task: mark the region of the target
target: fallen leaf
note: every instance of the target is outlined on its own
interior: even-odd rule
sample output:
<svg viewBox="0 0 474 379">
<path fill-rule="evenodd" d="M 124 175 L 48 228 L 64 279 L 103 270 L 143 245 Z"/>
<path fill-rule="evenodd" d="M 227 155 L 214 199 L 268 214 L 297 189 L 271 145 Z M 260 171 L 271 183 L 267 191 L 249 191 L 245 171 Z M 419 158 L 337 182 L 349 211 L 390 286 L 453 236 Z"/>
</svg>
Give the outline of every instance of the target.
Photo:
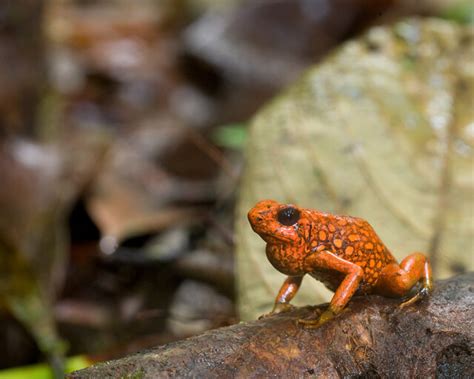
<svg viewBox="0 0 474 379">
<path fill-rule="evenodd" d="M 284 277 L 272 267 L 265 257 L 263 240 L 251 230 L 245 215 L 257 201 L 268 198 L 329 212 L 359 216 L 369 221 L 399 260 L 414 251 L 423 251 L 430 254 L 437 278 L 451 275 L 453 266 L 459 266 L 466 270 L 474 269 L 472 250 L 474 245 L 473 148 L 474 113 L 472 103 L 474 92 L 474 37 L 472 28 L 436 19 L 422 20 L 413 19 L 388 27 L 375 27 L 359 39 L 347 43 L 337 52 L 309 72 L 297 83 L 258 114 L 251 126 L 246 154 L 247 160 L 236 218 L 240 314 L 243 319 L 251 319 L 269 311 Z M 329 292 L 314 280 L 307 278 L 296 298 L 296 303 L 313 304 L 329 299 Z"/>
</svg>

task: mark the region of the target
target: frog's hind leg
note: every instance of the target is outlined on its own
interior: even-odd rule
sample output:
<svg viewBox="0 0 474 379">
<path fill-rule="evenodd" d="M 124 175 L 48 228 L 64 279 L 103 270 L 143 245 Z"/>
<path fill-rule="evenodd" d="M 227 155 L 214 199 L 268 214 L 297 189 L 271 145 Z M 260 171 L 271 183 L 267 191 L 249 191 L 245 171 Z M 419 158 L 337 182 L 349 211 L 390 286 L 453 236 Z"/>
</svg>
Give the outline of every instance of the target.
<svg viewBox="0 0 474 379">
<path fill-rule="evenodd" d="M 377 283 L 377 287 L 376 292 L 386 295 L 396 297 L 404 297 L 418 282 L 422 281 L 422 287 L 418 293 L 409 299 L 403 302 L 399 307 L 405 307 L 414 303 L 432 291 L 432 277 L 431 266 L 426 256 L 420 253 L 413 253 L 405 258 L 399 265 L 395 263 L 389 265 L 382 271 L 380 280 Z"/>
</svg>

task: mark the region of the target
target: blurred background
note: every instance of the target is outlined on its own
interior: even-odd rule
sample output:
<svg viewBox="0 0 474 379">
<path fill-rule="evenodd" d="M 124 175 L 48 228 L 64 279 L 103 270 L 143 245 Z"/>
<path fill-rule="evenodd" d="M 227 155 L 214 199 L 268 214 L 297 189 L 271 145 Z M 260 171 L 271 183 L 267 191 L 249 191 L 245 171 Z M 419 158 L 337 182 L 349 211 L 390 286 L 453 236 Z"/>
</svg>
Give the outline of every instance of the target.
<svg viewBox="0 0 474 379">
<path fill-rule="evenodd" d="M 243 151 L 247 138 L 247 122 L 263 104 L 347 39 L 357 36 L 372 25 L 392 23 L 406 16 L 431 16 L 463 23 L 473 23 L 473 6 L 470 1 L 342 0 L 96 0 L 4 0 L 0 2 L 0 336 L 0 369 L 58 360 L 64 354 L 86 356 L 89 361 L 107 360 L 237 322 L 234 261 L 234 210 L 243 164 Z"/>
</svg>

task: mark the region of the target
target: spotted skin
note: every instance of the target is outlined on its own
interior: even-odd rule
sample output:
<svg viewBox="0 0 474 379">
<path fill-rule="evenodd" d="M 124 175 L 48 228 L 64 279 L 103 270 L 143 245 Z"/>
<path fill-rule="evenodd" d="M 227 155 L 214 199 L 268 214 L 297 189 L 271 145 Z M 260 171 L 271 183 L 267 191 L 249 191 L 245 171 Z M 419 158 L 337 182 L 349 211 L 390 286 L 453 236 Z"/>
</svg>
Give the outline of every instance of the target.
<svg viewBox="0 0 474 379">
<path fill-rule="evenodd" d="M 313 210 L 301 208 L 294 205 L 282 204 L 272 200 L 263 200 L 248 212 L 248 218 L 253 230 L 267 242 L 266 253 L 269 260 L 276 269 L 288 276 L 276 298 L 273 312 L 289 309 L 288 304 L 298 291 L 303 275 L 308 274 L 320 281 L 335 294 L 327 311 L 317 320 L 299 320 L 308 327 L 317 327 L 341 311 L 354 294 L 362 294 L 375 293 L 392 297 L 404 297 L 417 282 L 423 281 L 422 291 L 401 306 L 412 304 L 431 289 L 431 268 L 426 257 L 420 253 L 415 253 L 407 257 L 399 264 L 367 221 L 355 217 L 334 215 Z"/>
</svg>

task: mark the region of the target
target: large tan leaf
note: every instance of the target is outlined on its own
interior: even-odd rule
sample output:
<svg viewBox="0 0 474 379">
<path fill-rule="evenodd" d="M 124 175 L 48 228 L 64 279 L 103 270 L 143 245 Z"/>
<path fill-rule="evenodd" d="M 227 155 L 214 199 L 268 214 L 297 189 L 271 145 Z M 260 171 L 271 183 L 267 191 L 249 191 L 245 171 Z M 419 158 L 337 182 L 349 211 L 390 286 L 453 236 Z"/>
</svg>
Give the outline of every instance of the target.
<svg viewBox="0 0 474 379">
<path fill-rule="evenodd" d="M 474 117 L 472 103 L 474 92 L 474 29 L 440 20 L 409 20 L 390 27 L 376 27 L 358 40 L 348 43 L 257 115 L 252 125 L 246 155 L 247 161 L 237 213 L 239 290 L 240 310 L 242 319 L 250 319 L 270 310 L 275 295 L 284 277 L 271 267 L 264 254 L 264 242 L 252 232 L 246 219 L 246 213 L 258 200 L 269 198 L 331 212 L 354 215 L 367 219 L 396 256 L 401 258 L 414 251 L 429 252 L 434 265 L 436 278 L 451 275 L 453 267 L 473 269 L 473 181 Z M 329 298 L 329 292 L 311 278 L 306 278 L 295 304 L 313 304 Z"/>
</svg>

